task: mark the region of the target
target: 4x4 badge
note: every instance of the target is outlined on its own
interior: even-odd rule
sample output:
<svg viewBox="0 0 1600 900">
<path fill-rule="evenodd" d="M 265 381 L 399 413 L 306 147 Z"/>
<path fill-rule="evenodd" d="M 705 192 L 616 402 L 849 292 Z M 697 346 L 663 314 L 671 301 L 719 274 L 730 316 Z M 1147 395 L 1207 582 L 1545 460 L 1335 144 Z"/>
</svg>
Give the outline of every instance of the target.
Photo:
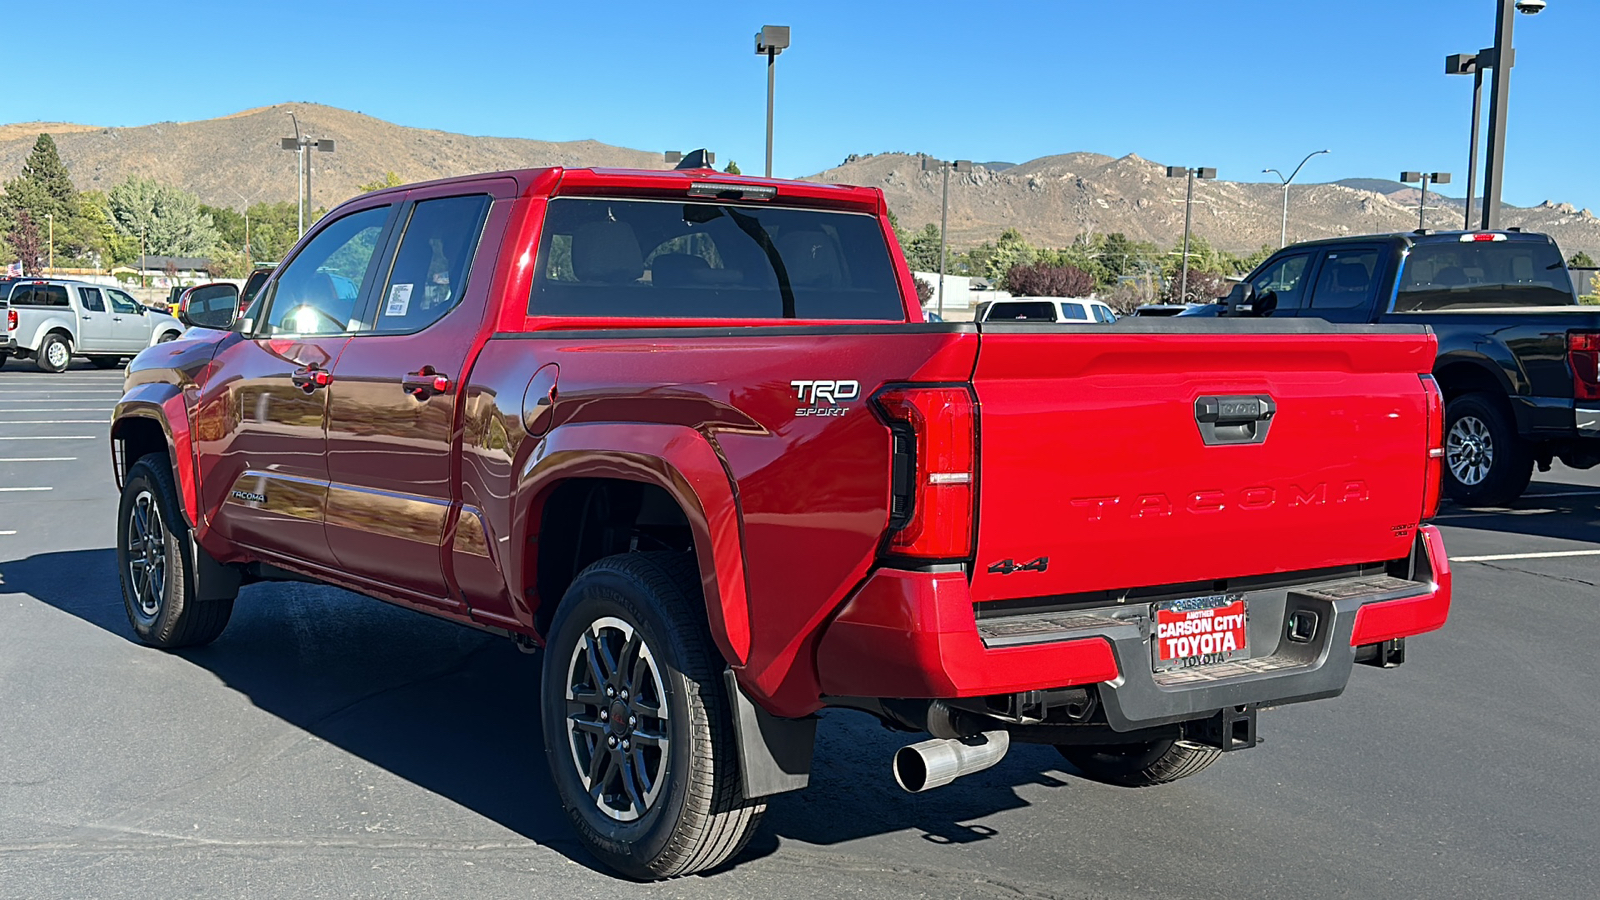
<svg viewBox="0 0 1600 900">
<path fill-rule="evenodd" d="M 1025 563 L 1019 564 L 1014 560 L 1009 558 L 993 564 L 988 567 L 988 572 L 992 574 L 1008 575 L 1020 572 L 1037 572 L 1042 573 L 1048 570 L 1049 557 L 1042 556 Z"/>
</svg>

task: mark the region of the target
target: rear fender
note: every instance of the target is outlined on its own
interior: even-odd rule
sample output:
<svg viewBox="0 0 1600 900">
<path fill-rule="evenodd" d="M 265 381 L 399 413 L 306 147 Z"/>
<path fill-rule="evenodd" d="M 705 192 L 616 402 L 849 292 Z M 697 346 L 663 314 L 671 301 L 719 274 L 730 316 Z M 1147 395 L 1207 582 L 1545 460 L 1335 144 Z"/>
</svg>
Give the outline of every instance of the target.
<svg viewBox="0 0 1600 900">
<path fill-rule="evenodd" d="M 134 430 L 133 422 L 152 421 L 159 425 L 166 441 L 166 449 L 178 487 L 184 516 L 191 528 L 196 528 L 200 520 L 199 511 L 198 486 L 194 472 L 192 444 L 187 407 L 183 393 L 177 385 L 164 383 L 145 383 L 133 387 L 115 407 L 111 432 L 111 447 L 114 472 L 119 490 L 123 487 L 128 471 L 136 460 L 119 451 L 122 441 Z"/>
<path fill-rule="evenodd" d="M 513 539 L 519 547 L 533 547 L 545 501 L 559 484 L 572 478 L 602 478 L 635 481 L 658 486 L 674 498 L 689 521 L 699 564 L 711 634 L 730 665 L 741 666 L 749 659 L 750 631 L 738 503 L 729 477 L 718 454 L 704 434 L 686 426 L 636 423 L 584 423 L 559 426 L 537 444 L 521 469 L 513 501 Z M 509 554 L 508 583 L 515 588 L 535 583 L 531 553 Z M 560 598 L 538 598 L 538 603 L 557 602 Z"/>
<path fill-rule="evenodd" d="M 60 331 L 67 334 L 74 347 L 76 347 L 76 335 L 75 323 L 72 319 L 56 314 L 46 316 L 31 328 L 26 339 L 19 335 L 18 340 L 19 345 L 28 350 L 36 352 L 40 349 L 46 335 L 53 331 Z"/>
</svg>

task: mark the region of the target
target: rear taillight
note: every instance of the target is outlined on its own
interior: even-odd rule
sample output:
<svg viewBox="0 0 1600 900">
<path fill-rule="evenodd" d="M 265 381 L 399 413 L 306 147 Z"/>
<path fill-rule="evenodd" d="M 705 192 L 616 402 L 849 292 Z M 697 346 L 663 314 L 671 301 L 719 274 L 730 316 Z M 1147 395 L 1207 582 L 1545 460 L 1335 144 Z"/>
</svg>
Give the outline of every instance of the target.
<svg viewBox="0 0 1600 900">
<path fill-rule="evenodd" d="M 874 401 L 888 421 L 893 440 L 889 549 L 891 554 L 929 559 L 959 559 L 971 556 L 972 548 L 976 470 L 976 404 L 969 387 L 892 387 L 877 394 Z"/>
<path fill-rule="evenodd" d="M 1572 374 L 1575 400 L 1583 401 L 1600 400 L 1600 334 L 1585 332 L 1569 332 L 1567 336 L 1568 359 Z"/>
<path fill-rule="evenodd" d="M 1444 403 L 1442 394 L 1434 377 L 1426 374 L 1421 376 L 1425 391 L 1427 422 L 1427 451 L 1423 503 L 1420 520 L 1424 522 L 1437 515 L 1442 485 L 1442 465 L 1444 453 Z"/>
<path fill-rule="evenodd" d="M 7 330 L 16 330 L 18 327 L 18 313 L 14 310 L 8 310 L 7 317 Z"/>
</svg>

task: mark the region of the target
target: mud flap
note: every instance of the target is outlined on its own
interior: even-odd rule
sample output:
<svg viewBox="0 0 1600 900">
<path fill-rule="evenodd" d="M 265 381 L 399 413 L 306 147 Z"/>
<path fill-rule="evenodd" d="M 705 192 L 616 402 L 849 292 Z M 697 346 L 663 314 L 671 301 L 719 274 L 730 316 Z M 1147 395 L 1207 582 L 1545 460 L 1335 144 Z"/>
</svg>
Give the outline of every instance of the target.
<svg viewBox="0 0 1600 900">
<path fill-rule="evenodd" d="M 725 669 L 724 680 L 738 743 L 742 787 L 746 799 L 752 799 L 802 789 L 808 785 L 815 738 L 817 717 L 790 719 L 774 716 L 757 706 L 740 688 L 732 669 Z"/>
<path fill-rule="evenodd" d="M 191 557 L 194 561 L 195 597 L 200 602 L 231 600 L 237 598 L 242 582 L 242 573 L 238 568 L 219 563 L 195 540 L 191 531 L 189 538 Z"/>
</svg>

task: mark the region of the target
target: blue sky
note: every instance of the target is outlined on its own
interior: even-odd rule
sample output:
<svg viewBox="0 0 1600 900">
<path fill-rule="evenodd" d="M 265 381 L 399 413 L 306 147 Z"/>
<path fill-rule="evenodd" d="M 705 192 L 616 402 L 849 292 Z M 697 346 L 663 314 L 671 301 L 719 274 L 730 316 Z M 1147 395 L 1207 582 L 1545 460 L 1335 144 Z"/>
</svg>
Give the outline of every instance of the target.
<svg viewBox="0 0 1600 900">
<path fill-rule="evenodd" d="M 1216 166 L 1224 179 L 1264 180 L 1263 167 L 1290 168 L 1312 149 L 1334 151 L 1309 163 L 1300 180 L 1395 176 L 1402 168 L 1452 171 L 1456 196 L 1464 186 L 1471 78 L 1443 76 L 1443 56 L 1491 45 L 1495 0 L 1236 0 L 1227 3 L 1166 0 L 953 3 L 927 2 L 485 2 L 157 3 L 140 6 L 79 0 L 73 18 L 95 27 L 70 31 L 73 54 L 42 70 L 38 86 L 10 77 L 0 97 L 0 122 L 51 120 L 119 126 L 208 118 L 281 101 L 310 101 L 349 108 L 406 125 L 478 134 L 559 140 L 589 138 L 645 149 L 708 147 L 758 173 L 764 152 L 765 64 L 753 52 L 753 33 L 764 23 L 792 25 L 795 45 L 779 59 L 775 175 L 798 177 L 837 164 L 850 152 L 923 151 L 949 158 L 1016 161 L 1076 150 L 1140 155 L 1163 163 Z M 1600 210 L 1600 1 L 1551 0 L 1543 15 L 1518 17 L 1505 197 L 1522 206 L 1553 198 Z M 68 34 L 52 5 L 12 4 L 5 30 L 16 40 Z"/>
</svg>

